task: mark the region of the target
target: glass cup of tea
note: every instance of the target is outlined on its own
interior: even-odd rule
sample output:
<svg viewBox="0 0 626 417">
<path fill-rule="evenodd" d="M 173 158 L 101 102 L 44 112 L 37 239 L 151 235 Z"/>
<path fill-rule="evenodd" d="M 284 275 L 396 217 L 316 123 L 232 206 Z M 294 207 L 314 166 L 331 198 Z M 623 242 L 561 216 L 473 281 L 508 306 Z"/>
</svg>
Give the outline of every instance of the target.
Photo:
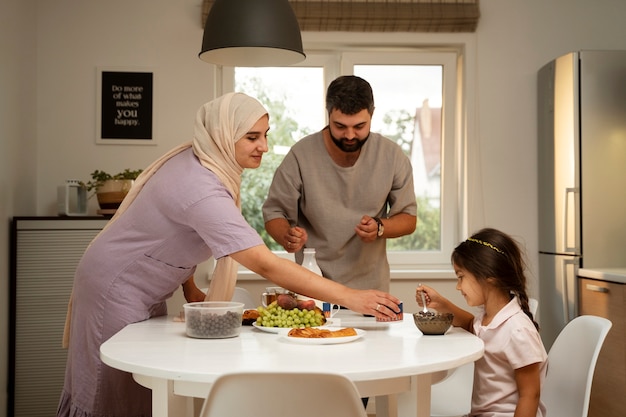
<svg viewBox="0 0 626 417">
<path fill-rule="evenodd" d="M 261 294 L 261 304 L 265 307 L 269 306 L 272 302 L 276 301 L 279 294 L 289 294 L 289 293 L 293 294 L 292 292 L 284 288 L 280 287 L 266 287 L 266 291 Z"/>
<path fill-rule="evenodd" d="M 274 292 L 265 292 L 261 294 L 261 303 L 264 307 L 268 307 L 271 303 L 277 300 L 278 293 Z"/>
</svg>

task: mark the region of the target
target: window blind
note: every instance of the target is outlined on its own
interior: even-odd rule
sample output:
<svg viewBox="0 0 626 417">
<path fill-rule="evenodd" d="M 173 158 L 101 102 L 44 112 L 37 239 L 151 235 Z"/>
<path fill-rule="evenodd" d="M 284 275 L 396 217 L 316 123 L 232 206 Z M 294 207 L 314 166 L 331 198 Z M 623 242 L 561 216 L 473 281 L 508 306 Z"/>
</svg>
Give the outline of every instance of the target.
<svg viewBox="0 0 626 417">
<path fill-rule="evenodd" d="M 289 0 L 297 18 L 302 31 L 323 32 L 333 31 L 354 32 L 475 32 L 480 15 L 479 6 L 479 0 Z M 203 27 L 214 0 L 203 0 L 202 15 L 201 23 Z"/>
</svg>

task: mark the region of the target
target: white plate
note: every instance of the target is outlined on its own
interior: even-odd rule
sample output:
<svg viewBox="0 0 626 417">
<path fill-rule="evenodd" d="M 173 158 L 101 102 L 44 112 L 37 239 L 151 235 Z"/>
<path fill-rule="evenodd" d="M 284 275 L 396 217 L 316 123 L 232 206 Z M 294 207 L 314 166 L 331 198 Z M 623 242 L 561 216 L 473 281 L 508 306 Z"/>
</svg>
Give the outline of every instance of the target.
<svg viewBox="0 0 626 417">
<path fill-rule="evenodd" d="M 252 326 L 260 330 L 265 332 L 277 334 L 282 332 L 286 330 L 287 331 L 291 330 L 290 328 L 272 327 L 268 327 L 259 325 L 255 322 L 253 322 Z M 321 328 L 333 325 L 331 319 L 327 319 L 325 324 L 322 326 L 315 326 L 313 327 L 320 328 Z"/>
<path fill-rule="evenodd" d="M 355 329 L 358 335 L 354 336 L 336 337 L 326 338 L 312 338 L 292 337 L 288 336 L 286 331 L 282 334 L 282 338 L 290 342 L 299 344 L 314 345 L 320 345 L 337 344 L 348 343 L 357 340 L 361 338 L 365 335 L 365 331 L 361 329 Z"/>
<path fill-rule="evenodd" d="M 373 317 L 348 317 L 341 316 L 333 318 L 333 326 L 361 328 L 366 330 L 387 329 L 391 324 L 396 323 L 401 323 L 401 321 L 390 321 L 386 322 L 378 321 Z"/>
</svg>

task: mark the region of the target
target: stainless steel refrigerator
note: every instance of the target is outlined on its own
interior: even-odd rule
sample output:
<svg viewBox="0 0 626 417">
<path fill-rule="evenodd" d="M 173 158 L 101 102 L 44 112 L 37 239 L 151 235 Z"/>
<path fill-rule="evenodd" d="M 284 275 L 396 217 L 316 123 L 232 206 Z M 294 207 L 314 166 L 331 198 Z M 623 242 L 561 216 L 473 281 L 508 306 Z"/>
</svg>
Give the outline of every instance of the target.
<svg viewBox="0 0 626 417">
<path fill-rule="evenodd" d="M 562 328 L 578 314 L 577 268 L 609 268 L 626 266 L 626 51 L 581 51 L 567 54 L 548 63 L 538 72 L 538 102 L 539 260 L 539 309 L 538 316 L 544 343 L 548 349 Z"/>
</svg>

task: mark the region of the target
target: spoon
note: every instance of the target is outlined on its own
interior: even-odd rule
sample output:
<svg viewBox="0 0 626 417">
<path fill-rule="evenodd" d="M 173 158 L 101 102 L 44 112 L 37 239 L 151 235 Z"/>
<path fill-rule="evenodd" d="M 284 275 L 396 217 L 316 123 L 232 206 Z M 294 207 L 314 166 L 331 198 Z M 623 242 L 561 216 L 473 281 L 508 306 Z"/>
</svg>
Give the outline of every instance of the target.
<svg viewBox="0 0 626 417">
<path fill-rule="evenodd" d="M 423 313 L 426 314 L 429 312 L 426 305 L 426 301 L 424 291 L 420 291 L 422 301 L 423 305 Z M 421 284 L 418 285 L 421 286 Z"/>
</svg>

